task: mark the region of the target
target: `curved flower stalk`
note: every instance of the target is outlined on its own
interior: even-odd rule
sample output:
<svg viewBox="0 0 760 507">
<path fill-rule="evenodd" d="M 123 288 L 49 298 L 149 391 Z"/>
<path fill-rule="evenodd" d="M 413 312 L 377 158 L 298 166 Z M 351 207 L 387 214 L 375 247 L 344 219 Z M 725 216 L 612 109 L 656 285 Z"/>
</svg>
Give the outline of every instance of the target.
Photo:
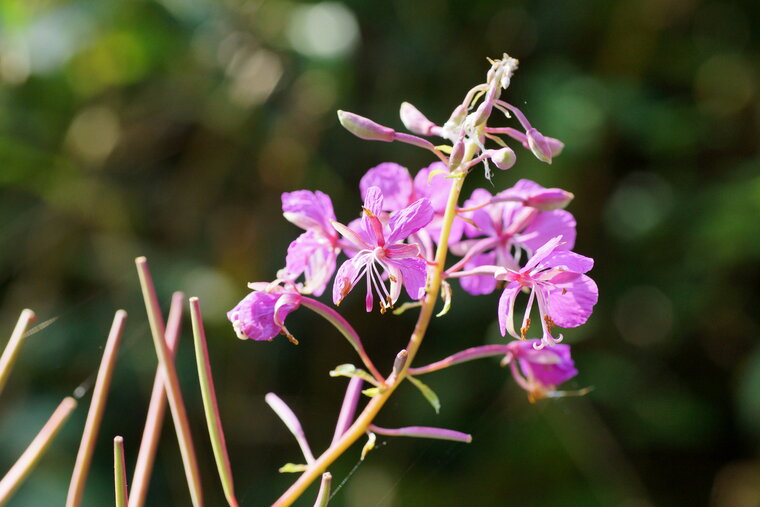
<svg viewBox="0 0 760 507">
<path fill-rule="evenodd" d="M 290 245 L 285 267 L 272 283 L 250 284 L 254 291 L 228 314 L 239 337 L 268 341 L 281 332 L 297 343 L 285 327 L 285 318 L 299 306 L 306 306 L 335 325 L 355 349 L 372 376 L 350 364 L 337 367 L 330 375 L 352 377 L 331 445 L 318 456 L 304 451 L 308 464 L 287 466 L 288 471 L 304 472 L 274 505 L 290 505 L 353 444 L 369 434 L 362 456 L 372 448 L 376 434 L 469 441 L 471 436 L 449 429 L 413 426 L 390 429 L 375 426 L 374 419 L 401 383 L 408 379 L 437 410 L 441 399 L 415 376 L 478 358 L 499 356 L 531 400 L 565 395 L 557 387 L 577 374 L 568 346 L 556 344 L 563 338 L 552 334 L 553 326 L 576 327 L 587 320 L 599 295 L 595 284 L 585 273 L 593 267 L 591 259 L 571 252 L 576 236 L 576 220 L 565 209 L 574 194 L 524 179 L 499 192 L 477 189 L 460 207 L 460 195 L 465 179 L 482 163 L 487 180 L 491 180 L 491 167 L 512 172 L 519 157 L 506 141 L 515 140 L 547 164 L 560 154 L 563 143 L 540 133 L 519 109 L 501 99 L 502 92 L 508 87 L 519 62 L 506 55 L 491 62 L 486 81 L 471 88 L 443 124 L 436 124 L 408 102 L 400 106 L 401 121 L 412 134 L 405 134 L 353 113 L 338 110 L 338 120 L 350 132 L 364 140 L 404 143 L 430 151 L 438 160 L 414 174 L 401 165 L 387 161 L 370 169 L 361 179 L 359 189 L 363 204 L 361 217 L 347 223 L 336 220 L 330 199 L 323 193 L 304 190 L 283 194 L 284 217 L 306 231 Z M 505 287 L 496 313 L 503 333 L 516 341 L 491 345 L 464 344 L 454 355 L 425 367 L 413 364 L 440 299 L 444 305 L 438 316 L 445 315 L 452 303 L 452 289 L 447 278 L 459 278 L 466 291 L 474 295 L 492 293 L 501 282 Z M 417 322 L 406 346 L 398 354 L 386 379 L 382 376 L 367 355 L 355 330 L 333 309 L 311 297 L 320 295 L 331 278 L 341 251 L 347 257 L 335 274 L 331 300 L 338 306 L 359 283 L 366 284 L 365 309 L 371 313 L 378 297 L 381 314 L 396 305 L 403 287 L 413 302 L 398 309 L 420 308 Z M 515 332 L 513 309 L 519 292 L 529 293 L 520 333 Z M 541 338 L 528 340 L 532 303 L 537 302 L 543 330 Z M 519 128 L 489 125 L 496 113 L 519 122 Z M 436 136 L 450 143 L 437 146 L 423 137 Z M 370 398 L 357 416 L 360 392 Z M 446 269 L 449 253 L 460 257 Z M 374 386 L 361 392 L 363 379 Z"/>
</svg>

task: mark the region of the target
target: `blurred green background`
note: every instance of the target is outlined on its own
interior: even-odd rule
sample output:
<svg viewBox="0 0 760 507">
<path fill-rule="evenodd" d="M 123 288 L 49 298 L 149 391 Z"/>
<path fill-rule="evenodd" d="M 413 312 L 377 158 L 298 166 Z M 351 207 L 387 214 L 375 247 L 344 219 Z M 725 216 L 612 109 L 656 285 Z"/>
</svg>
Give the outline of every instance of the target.
<svg viewBox="0 0 760 507">
<path fill-rule="evenodd" d="M 200 296 L 237 487 L 243 505 L 268 505 L 296 478 L 276 473 L 282 463 L 300 461 L 296 443 L 264 403 L 264 393 L 276 391 L 300 415 L 315 451 L 328 445 L 346 382 L 326 375 L 334 365 L 355 360 L 342 338 L 308 311 L 292 314 L 287 323 L 302 345 L 237 341 L 224 313 L 246 294 L 246 282 L 273 279 L 289 242 L 300 232 L 280 216 L 280 192 L 304 188 L 330 193 L 339 219 L 348 220 L 359 210 L 358 180 L 369 167 L 393 160 L 415 171 L 433 161 L 426 153 L 403 145 L 362 142 L 340 129 L 334 110 L 351 110 L 397 128 L 399 103 L 409 101 L 440 123 L 472 85 L 483 81 L 490 58 L 506 52 L 522 61 L 506 98 L 521 107 L 542 133 L 564 140 L 567 150 L 549 167 L 517 148 L 518 165 L 494 178 L 496 190 L 524 177 L 572 191 L 577 197 L 568 209 L 578 218 L 577 252 L 594 257 L 601 300 L 587 326 L 567 332 L 581 374 L 567 387 L 595 386 L 590 396 L 531 404 L 495 360 L 468 364 L 425 378 L 444 403 L 438 417 L 414 389 L 404 387 L 380 415 L 379 425 L 437 425 L 473 433 L 472 445 L 387 438 L 358 468 L 359 445 L 332 467 L 336 485 L 351 475 L 330 505 L 343 506 L 759 506 L 760 500 L 760 166 L 759 14 L 756 2 L 686 0 L 476 1 L 416 0 L 322 2 L 172 0 L 0 1 L 0 336 L 8 336 L 21 309 L 29 306 L 48 326 L 29 337 L 0 402 L 0 470 L 8 469 L 62 397 L 93 378 L 114 310 L 124 307 L 130 316 L 84 502 L 96 507 L 112 503 L 111 438 L 124 434 L 130 477 L 156 364 L 132 259 L 147 254 L 161 298 L 167 306 L 173 289 Z M 435 321 L 419 358 L 420 364 L 499 338 L 495 323 L 497 294 L 475 298 L 456 290 L 451 314 Z M 10 505 L 63 505 L 90 393 Z M 177 360 L 210 506 L 223 504 L 204 424 L 187 324 Z M 348 297 L 344 310 L 384 369 L 408 338 L 414 316 L 365 315 L 359 297 Z M 187 505 L 189 501 L 173 429 L 167 419 L 148 505 Z M 313 489 L 300 505 L 312 505 Z"/>
</svg>

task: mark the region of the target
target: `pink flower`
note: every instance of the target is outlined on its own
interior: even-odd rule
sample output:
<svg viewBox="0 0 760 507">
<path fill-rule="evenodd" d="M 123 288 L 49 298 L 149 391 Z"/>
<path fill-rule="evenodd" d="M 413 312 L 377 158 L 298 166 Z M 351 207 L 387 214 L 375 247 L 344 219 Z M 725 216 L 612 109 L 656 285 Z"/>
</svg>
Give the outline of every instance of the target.
<svg viewBox="0 0 760 507">
<path fill-rule="evenodd" d="M 372 310 L 375 291 L 380 299 L 380 306 L 382 313 L 398 301 L 402 284 L 412 299 L 420 299 L 425 294 L 426 274 L 426 262 L 419 257 L 419 247 L 415 244 L 406 244 L 402 241 L 429 223 L 433 217 L 433 209 L 428 199 L 420 199 L 391 215 L 385 227 L 379 218 L 383 209 L 383 194 L 379 187 L 373 186 L 367 189 L 360 228 L 357 232 L 337 222 L 332 223 L 333 227 L 358 249 L 357 253 L 351 258 L 344 262 L 338 270 L 333 287 L 333 301 L 337 306 L 353 288 L 361 277 L 365 277 L 367 282 L 366 307 L 367 312 Z M 384 273 L 390 281 L 390 288 L 385 286 Z"/>
<path fill-rule="evenodd" d="M 573 247 L 576 234 L 574 217 L 567 211 L 550 208 L 558 205 L 558 201 L 570 199 L 573 195 L 560 189 L 547 189 L 532 181 L 524 179 L 517 182 L 513 187 L 493 196 L 486 189 L 476 189 L 464 204 L 463 209 L 481 208 L 462 214 L 473 223 L 464 226 L 464 234 L 475 239 L 465 240 L 452 246 L 453 253 L 470 257 L 465 261 L 464 270 L 471 270 L 483 265 L 493 265 L 517 270 L 524 251 L 529 256 L 553 237 L 562 235 L 564 242 L 559 248 L 568 250 Z M 462 287 L 472 295 L 487 294 L 495 289 L 493 278 L 484 274 L 461 278 Z"/>
<path fill-rule="evenodd" d="M 300 306 L 301 296 L 297 291 L 268 283 L 263 282 L 248 284 L 254 290 L 237 304 L 227 315 L 239 339 L 250 339 L 258 341 L 269 341 L 279 334 L 283 334 L 292 342 L 298 344 L 297 340 L 290 334 L 284 324 L 286 316 Z"/>
<path fill-rule="evenodd" d="M 383 210 L 391 212 L 400 210 L 421 198 L 427 198 L 432 206 L 434 213 L 433 220 L 420 232 L 426 236 L 419 239 L 422 244 L 439 241 L 441 226 L 453 180 L 447 177 L 449 172 L 445 164 L 441 162 L 435 162 L 429 166 L 420 170 L 413 180 L 407 168 L 395 163 L 386 162 L 372 168 L 360 180 L 360 189 L 362 197 L 366 199 L 367 191 L 372 186 L 380 187 L 384 199 Z M 449 240 L 450 244 L 460 240 L 466 223 L 457 217 L 452 224 Z"/>
<path fill-rule="evenodd" d="M 561 244 L 562 236 L 557 236 L 538 249 L 523 268 L 517 270 L 503 268 L 495 273 L 496 279 L 509 282 L 499 301 L 498 314 L 500 329 L 503 336 L 507 333 L 516 338 L 525 338 L 531 324 L 530 315 L 534 301 L 538 302 L 543 334 L 541 341 L 533 344 L 538 350 L 545 345 L 553 345 L 562 340 L 562 334 L 555 338 L 552 334 L 552 329 L 556 326 L 567 328 L 576 327 L 585 323 L 598 299 L 598 289 L 594 281 L 584 274 L 593 267 L 593 259 L 562 249 Z M 515 331 L 513 319 L 515 299 L 522 289 L 528 289 L 530 293 L 519 336 Z"/>
<path fill-rule="evenodd" d="M 509 352 L 508 358 L 513 376 L 516 382 L 528 392 L 531 401 L 549 396 L 556 391 L 558 385 L 576 376 L 578 372 L 571 357 L 569 345 L 559 344 L 553 347 L 540 349 L 540 340 L 517 340 L 508 344 Z M 515 361 L 519 364 L 519 372 Z"/>
<path fill-rule="evenodd" d="M 279 278 L 292 282 L 303 274 L 305 282 L 298 286 L 300 293 L 321 295 L 335 270 L 337 256 L 340 250 L 337 246 L 338 235 L 332 227 L 331 222 L 335 217 L 330 197 L 318 191 L 301 190 L 282 194 L 282 207 L 285 218 L 306 231 L 289 245 L 286 260 L 286 268 L 277 274 Z"/>
</svg>

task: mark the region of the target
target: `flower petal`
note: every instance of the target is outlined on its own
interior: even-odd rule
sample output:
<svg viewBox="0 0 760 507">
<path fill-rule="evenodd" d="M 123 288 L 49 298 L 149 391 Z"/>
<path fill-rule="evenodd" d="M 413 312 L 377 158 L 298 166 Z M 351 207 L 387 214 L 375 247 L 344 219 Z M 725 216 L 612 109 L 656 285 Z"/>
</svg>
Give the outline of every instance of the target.
<svg viewBox="0 0 760 507">
<path fill-rule="evenodd" d="M 303 274 L 305 278 L 305 282 L 301 292 L 307 294 L 321 295 L 335 270 L 338 250 L 331 245 L 329 241 L 322 237 L 321 233 L 313 229 L 302 234 L 289 245 L 286 260 L 286 276 L 293 281 Z"/>
<path fill-rule="evenodd" d="M 556 250 L 540 263 L 541 267 L 546 267 L 550 268 L 561 267 L 567 272 L 576 273 L 585 273 L 589 271 L 593 268 L 594 263 L 593 259 L 570 251 L 560 250 Z M 552 282 L 556 279 L 552 277 Z"/>
<path fill-rule="evenodd" d="M 396 243 L 404 239 L 430 223 L 434 215 L 434 211 L 428 199 L 424 198 L 416 201 L 402 210 L 392 214 L 389 224 L 390 233 L 387 239 L 388 244 Z"/>
<path fill-rule="evenodd" d="M 484 295 L 489 294 L 495 290 L 497 282 L 493 275 L 474 275 L 460 278 L 461 285 L 464 290 L 473 295 Z M 493 265 L 495 261 L 496 256 L 494 252 L 487 253 L 474 256 L 471 261 L 465 264 L 464 270 L 469 270 L 484 265 Z"/>
<path fill-rule="evenodd" d="M 339 305 L 345 297 L 352 289 L 356 283 L 358 278 L 362 273 L 362 269 L 372 259 L 366 254 L 360 254 L 345 261 L 338 270 L 333 285 L 333 301 L 335 305 Z"/>
<path fill-rule="evenodd" d="M 414 178 L 414 188 L 417 198 L 425 197 L 429 199 L 433 208 L 437 212 L 441 212 L 445 210 L 451 188 L 453 184 L 453 180 L 446 177 L 449 168 L 443 163 L 439 161 L 433 163 L 429 166 L 420 170 Z M 429 174 L 434 171 L 444 171 L 435 174 L 431 179 Z"/>
<path fill-rule="evenodd" d="M 552 238 L 556 236 L 562 236 L 562 243 L 557 249 L 570 250 L 574 247 L 576 236 L 576 221 L 572 214 L 564 210 L 554 210 L 556 211 L 544 212 L 539 213 L 515 240 L 526 247 L 532 252 L 537 252 L 535 251 Z"/>
<path fill-rule="evenodd" d="M 505 336 L 507 332 L 515 338 L 519 338 L 514 329 L 514 305 L 516 297 L 520 290 L 519 284 L 515 283 L 510 283 L 504 290 L 500 298 L 498 306 L 498 317 L 500 329 L 502 336 Z"/>
<path fill-rule="evenodd" d="M 413 184 L 411 176 L 407 168 L 395 163 L 387 162 L 378 165 L 368 170 L 360 181 L 360 190 L 362 198 L 366 198 L 367 193 L 370 187 L 374 186 L 380 189 L 384 198 L 383 210 L 394 211 L 402 209 L 409 204 L 412 199 L 413 189 Z"/>
<path fill-rule="evenodd" d="M 335 235 L 330 224 L 330 220 L 335 220 L 335 216 L 332 204 L 329 196 L 319 191 L 314 192 L 306 190 L 301 190 L 282 194 L 282 206 L 283 214 L 287 220 L 306 230 L 317 229 L 322 230 L 326 235 L 334 237 Z"/>
<path fill-rule="evenodd" d="M 556 287 L 548 293 L 549 315 L 557 326 L 567 328 L 576 327 L 585 323 L 592 312 L 594 306 L 598 300 L 598 288 L 595 282 L 585 274 L 577 275 L 567 272 L 556 276 L 552 280 Z"/>
<path fill-rule="evenodd" d="M 387 259 L 387 263 L 391 264 L 399 270 L 401 274 L 402 281 L 407 293 L 411 299 L 417 300 L 423 297 L 425 294 L 427 271 L 427 265 L 424 260 L 417 258 L 408 258 L 404 259 Z"/>
</svg>

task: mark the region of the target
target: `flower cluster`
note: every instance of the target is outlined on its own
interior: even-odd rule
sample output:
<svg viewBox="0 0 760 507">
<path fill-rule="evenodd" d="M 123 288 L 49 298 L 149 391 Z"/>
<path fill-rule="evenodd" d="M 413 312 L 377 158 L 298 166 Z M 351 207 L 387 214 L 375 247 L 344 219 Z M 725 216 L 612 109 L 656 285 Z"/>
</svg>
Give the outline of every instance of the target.
<svg viewBox="0 0 760 507">
<path fill-rule="evenodd" d="M 493 305 L 502 335 L 515 339 L 497 351 L 510 366 L 516 382 L 534 399 L 554 395 L 557 386 L 577 374 L 567 345 L 558 345 L 563 338 L 556 328 L 576 328 L 587 321 L 599 296 L 597 286 L 587 274 L 594 260 L 573 252 L 576 236 L 576 220 L 565 208 L 574 197 L 570 191 L 545 187 L 528 179 L 521 179 L 508 188 L 495 192 L 479 187 L 459 203 L 462 182 L 478 166 L 484 166 L 486 180 L 492 180 L 492 166 L 504 171 L 513 167 L 518 157 L 506 142 L 511 138 L 542 162 L 550 163 L 563 150 L 563 142 L 541 134 L 518 108 L 500 98 L 517 68 L 517 60 L 506 56 L 493 61 L 485 83 L 473 87 L 443 125 L 436 124 L 408 102 L 401 105 L 400 118 L 410 133 L 403 133 L 349 112 L 338 111 L 339 120 L 348 131 L 365 140 L 407 143 L 427 150 L 439 159 L 414 174 L 400 164 L 387 161 L 369 169 L 360 179 L 357 206 L 361 202 L 360 217 L 343 223 L 337 220 L 330 197 L 320 191 L 302 190 L 282 194 L 283 217 L 304 230 L 288 247 L 285 264 L 274 281 L 250 284 L 252 292 L 227 314 L 239 338 L 270 340 L 280 333 L 297 342 L 283 324 L 287 315 L 301 306 L 316 308 L 314 297 L 321 296 L 332 280 L 332 302 L 336 307 L 353 292 L 362 291 L 367 313 L 378 307 L 381 313 L 396 307 L 404 289 L 413 306 L 435 305 L 440 291 L 447 310 L 452 302 L 451 279 L 458 279 L 462 289 L 475 297 L 502 291 Z M 520 128 L 488 125 L 497 115 L 516 120 Z M 318 313 L 337 323 L 337 310 L 322 305 Z M 360 351 L 354 330 L 344 333 Z M 445 144 L 435 145 L 425 137 L 440 137 Z M 474 347 L 471 356 L 483 357 L 483 349 Z M 431 369 L 406 367 L 411 371 L 426 372 Z M 446 266 L 449 255 L 458 257 Z"/>
</svg>

